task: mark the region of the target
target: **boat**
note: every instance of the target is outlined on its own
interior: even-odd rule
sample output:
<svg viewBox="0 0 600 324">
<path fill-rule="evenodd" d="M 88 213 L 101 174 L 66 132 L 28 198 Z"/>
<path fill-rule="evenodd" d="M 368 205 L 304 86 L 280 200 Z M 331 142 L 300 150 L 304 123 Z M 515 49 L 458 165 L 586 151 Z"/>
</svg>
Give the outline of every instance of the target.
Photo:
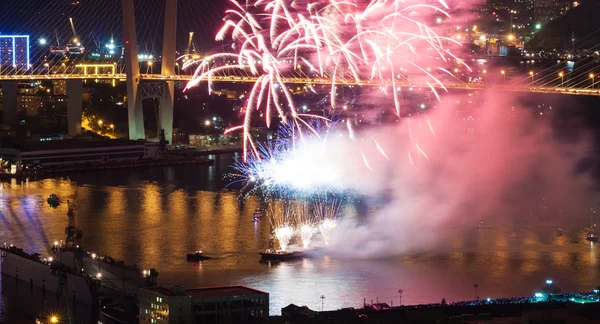
<svg viewBox="0 0 600 324">
<path fill-rule="evenodd" d="M 199 261 L 211 259 L 211 257 L 203 255 L 202 251 L 196 251 L 193 253 L 186 254 L 187 261 Z"/>
<path fill-rule="evenodd" d="M 281 250 L 269 249 L 259 253 L 264 260 L 280 260 L 278 261 L 287 260 L 291 260 L 301 258 L 305 256 L 305 253 L 301 251 L 297 251 L 289 252 Z"/>
<path fill-rule="evenodd" d="M 514 232 L 510 234 L 509 233 L 508 237 L 513 238 L 517 238 L 520 236 L 515 232 Z"/>
<path fill-rule="evenodd" d="M 259 221 L 263 216 L 262 211 L 261 213 L 260 209 L 256 209 L 253 216 L 252 222 L 256 222 L 255 223 Z"/>
<path fill-rule="evenodd" d="M 594 216 L 593 212 L 590 216 L 590 226 L 588 234 L 586 238 L 586 240 L 587 240 L 591 242 L 598 242 L 599 238 L 598 235 L 595 234 L 595 225 L 593 221 L 593 214 Z"/>
<path fill-rule="evenodd" d="M 60 200 L 57 195 L 53 194 L 51 194 L 47 199 L 48 204 L 52 207 L 56 207 L 56 206 L 60 205 Z"/>
</svg>

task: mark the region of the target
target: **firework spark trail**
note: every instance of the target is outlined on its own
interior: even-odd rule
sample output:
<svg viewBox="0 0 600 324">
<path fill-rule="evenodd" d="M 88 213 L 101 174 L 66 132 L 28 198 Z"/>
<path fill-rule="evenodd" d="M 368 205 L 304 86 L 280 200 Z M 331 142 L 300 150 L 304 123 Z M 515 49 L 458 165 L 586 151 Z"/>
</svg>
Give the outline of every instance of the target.
<svg viewBox="0 0 600 324">
<path fill-rule="evenodd" d="M 280 247 L 281 250 L 285 251 L 290 241 L 293 236 L 294 232 L 293 228 L 291 226 L 283 225 L 282 226 L 276 227 L 274 231 L 277 239 L 279 243 Z"/>
<path fill-rule="evenodd" d="M 339 214 L 339 209 L 341 202 L 334 198 L 330 199 L 317 197 L 314 201 L 314 211 L 315 217 L 317 221 L 317 226 L 318 230 L 322 236 L 325 244 L 329 244 L 329 238 L 331 233 L 337 226 L 337 218 Z"/>
<path fill-rule="evenodd" d="M 187 89 L 207 79 L 211 90 L 214 76 L 239 71 L 246 71 L 259 78 L 247 98 L 244 122 L 241 128 L 244 136 L 244 160 L 251 154 L 258 157 L 259 152 L 250 135 L 250 116 L 261 108 L 265 110 L 265 120 L 268 126 L 274 110 L 284 121 L 291 119 L 301 142 L 304 138 L 305 129 L 312 131 L 306 121 L 319 116 L 297 114 L 292 94 L 284 83 L 286 77 L 300 73 L 305 78 L 317 77 L 331 80 L 330 101 L 332 108 L 336 110 L 337 83 L 381 81 L 393 85 L 395 114 L 400 116 L 400 103 L 396 88 L 399 77 L 395 75 L 394 64 L 399 61 L 407 63 L 434 82 L 428 83 L 434 92 L 433 83 L 444 88 L 443 82 L 420 65 L 423 60 L 445 65 L 455 61 L 467 66 L 443 46 L 444 42 L 458 44 L 455 40 L 437 35 L 427 23 L 432 14 L 448 15 L 445 11 L 448 7 L 444 1 L 438 0 L 436 5 L 425 3 L 420 0 L 403 1 L 373 0 L 365 6 L 351 1 L 314 2 L 304 6 L 297 5 L 293 0 L 259 0 L 245 7 L 232 0 L 233 9 L 227 10 L 228 18 L 216 37 L 219 41 L 230 35 L 235 53 L 220 53 L 202 58 Z M 303 62 L 309 68 L 307 73 L 296 65 Z M 437 66 L 438 70 L 448 72 L 444 66 Z M 421 54 L 420 49 L 427 49 L 427 55 Z M 232 59 L 235 63 L 229 64 Z"/>
<path fill-rule="evenodd" d="M 280 245 L 280 249 L 285 251 L 295 233 L 293 224 L 295 220 L 297 209 L 294 203 L 296 202 L 283 200 L 281 201 L 275 201 L 272 205 L 270 217 L 272 228 L 273 226 L 274 235 Z"/>
</svg>

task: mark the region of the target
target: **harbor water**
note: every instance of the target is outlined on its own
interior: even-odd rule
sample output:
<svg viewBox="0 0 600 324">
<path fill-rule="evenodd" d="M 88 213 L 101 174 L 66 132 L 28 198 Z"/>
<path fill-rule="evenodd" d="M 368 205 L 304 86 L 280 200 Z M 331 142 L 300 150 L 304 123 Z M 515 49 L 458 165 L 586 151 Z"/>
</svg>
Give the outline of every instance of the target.
<svg viewBox="0 0 600 324">
<path fill-rule="evenodd" d="M 379 259 L 338 258 L 328 255 L 320 257 L 276 264 L 261 263 L 258 251 L 272 247 L 270 223 L 265 219 L 253 224 L 252 215 L 262 202 L 255 196 L 240 201 L 238 190 L 225 188 L 229 180 L 224 179 L 233 161 L 233 153 L 209 156 L 215 160 L 215 165 L 191 165 L 144 169 L 99 171 L 59 178 L 16 180 L 2 183 L 0 190 L 0 236 L 3 242 L 21 247 L 26 251 L 49 255 L 53 241 L 64 239 L 64 230 L 68 223 L 66 203 L 52 209 L 46 202 L 48 195 L 55 192 L 62 200 L 76 201 L 75 224 L 83 229 L 82 245 L 87 251 L 108 255 L 144 269 L 155 268 L 160 272 L 158 283 L 163 286 L 176 285 L 198 287 L 240 284 L 270 292 L 271 314 L 279 314 L 281 308 L 291 303 L 308 306 L 314 309 L 332 309 L 361 306 L 364 300 L 397 304 L 400 297 L 397 290 L 403 289 L 402 304 L 413 304 L 439 302 L 443 297 L 448 301 L 530 295 L 542 288 L 547 278 L 552 278 L 562 291 L 578 291 L 591 290 L 600 284 L 597 246 L 585 240 L 584 221 L 580 232 L 575 231 L 560 237 L 556 236 L 556 227 L 525 224 L 518 229 L 518 235 L 509 236 L 503 224 L 492 224 L 490 228 L 467 231 L 450 239 L 443 249 L 432 249 Z M 23 295 L 24 285 L 8 284 L 1 280 L 0 322 L 23 315 L 14 310 Z M 185 254 L 199 250 L 214 258 L 198 263 L 186 262 Z M 370 208 L 356 202 L 344 207 L 354 209 L 362 217 L 368 218 Z M 36 307 L 49 307 L 43 300 Z"/>
</svg>

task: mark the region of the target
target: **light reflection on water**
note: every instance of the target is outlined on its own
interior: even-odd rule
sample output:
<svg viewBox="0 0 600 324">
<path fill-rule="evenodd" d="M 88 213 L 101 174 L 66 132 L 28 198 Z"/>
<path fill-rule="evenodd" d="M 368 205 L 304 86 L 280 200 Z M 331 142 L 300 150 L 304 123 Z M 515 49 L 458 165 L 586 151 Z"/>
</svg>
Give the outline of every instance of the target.
<svg viewBox="0 0 600 324">
<path fill-rule="evenodd" d="M 215 167 L 195 166 L 173 168 L 102 172 L 59 179 L 4 183 L 0 191 L 0 237 L 8 243 L 23 247 L 30 252 L 48 253 L 51 242 L 64 238 L 64 228 L 67 224 L 66 203 L 54 209 L 45 204 L 49 193 L 56 193 L 64 200 L 76 200 L 78 205 L 75 221 L 84 231 L 83 245 L 87 250 L 107 254 L 144 268 L 156 267 L 160 272 L 159 281 L 161 285 L 181 284 L 187 287 L 243 284 L 271 293 L 271 313 L 278 314 L 281 308 L 292 302 L 320 310 L 322 294 L 326 310 L 361 305 L 364 299 L 398 303 L 397 289 L 403 288 L 403 304 L 439 302 L 443 296 L 448 301 L 475 298 L 473 284 L 479 284 L 478 293 L 482 298 L 527 295 L 542 287 L 546 278 L 551 277 L 563 291 L 593 289 L 599 282 L 596 247 L 583 239 L 574 244 L 569 237 L 555 237 L 555 229 L 529 228 L 520 231 L 517 237 L 507 237 L 507 231 L 497 228 L 470 231 L 463 235 L 452 237 L 445 248 L 379 260 L 359 260 L 341 259 L 330 256 L 277 264 L 260 263 L 257 251 L 270 247 L 270 226 L 267 219 L 255 224 L 251 220 L 255 209 L 262 206 L 256 197 L 240 202 L 235 191 L 214 191 L 225 186 L 220 177 L 229 163 L 229 157 L 218 157 Z M 199 249 L 216 258 L 199 264 L 185 262 L 185 254 Z M 346 206 L 355 215 L 362 208 Z M 583 238 L 584 232 L 576 234 Z"/>
</svg>

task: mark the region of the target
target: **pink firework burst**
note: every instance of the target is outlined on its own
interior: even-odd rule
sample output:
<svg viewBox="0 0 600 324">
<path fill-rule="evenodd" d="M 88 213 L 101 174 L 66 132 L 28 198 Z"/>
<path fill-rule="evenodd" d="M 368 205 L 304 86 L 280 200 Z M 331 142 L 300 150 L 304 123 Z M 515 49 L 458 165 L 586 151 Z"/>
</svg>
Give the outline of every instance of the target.
<svg viewBox="0 0 600 324">
<path fill-rule="evenodd" d="M 242 72 L 253 77 L 255 81 L 245 103 L 245 117 L 242 125 L 231 128 L 225 132 L 242 130 L 244 139 L 244 158 L 251 154 L 260 159 L 257 147 L 250 135 L 251 115 L 263 110 L 266 124 L 270 127 L 271 118 L 277 114 L 283 121 L 294 125 L 298 140 L 303 141 L 305 131 L 319 136 L 318 132 L 311 126 L 310 119 L 325 117 L 300 113 L 295 107 L 292 93 L 285 84 L 293 79 L 297 82 L 299 76 L 305 80 L 317 79 L 330 85 L 331 89 L 329 95 L 331 107 L 336 109 L 336 86 L 347 84 L 391 86 L 396 114 L 400 116 L 400 100 L 397 88 L 404 82 L 400 74 L 406 66 L 426 77 L 426 83 L 437 96 L 436 87 L 445 89 L 442 81 L 436 77 L 440 72 L 451 74 L 444 68 L 450 63 L 465 64 L 450 52 L 444 44 L 457 43 L 450 38 L 439 36 L 429 24 L 435 15 L 448 15 L 446 2 L 442 1 L 413 0 L 331 1 L 260 0 L 244 4 L 231 0 L 232 9 L 225 11 L 228 17 L 216 37 L 217 41 L 229 37 L 233 42 L 233 53 L 220 53 L 209 56 L 200 61 L 188 88 L 207 80 L 210 92 L 216 78 Z"/>
</svg>

